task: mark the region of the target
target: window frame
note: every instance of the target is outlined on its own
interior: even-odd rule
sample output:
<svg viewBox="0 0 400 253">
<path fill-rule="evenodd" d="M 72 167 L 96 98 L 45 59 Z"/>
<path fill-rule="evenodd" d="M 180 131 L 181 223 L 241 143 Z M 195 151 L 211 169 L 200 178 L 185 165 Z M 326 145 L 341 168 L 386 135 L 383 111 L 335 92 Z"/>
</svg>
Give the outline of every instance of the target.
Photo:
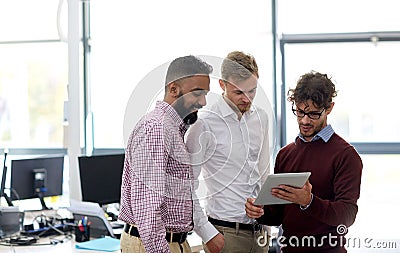
<svg viewBox="0 0 400 253">
<path fill-rule="evenodd" d="M 287 137 L 286 128 L 286 78 L 285 61 L 286 57 L 285 50 L 285 45 L 290 44 L 330 43 L 340 43 L 365 42 L 370 43 L 374 41 L 379 41 L 379 43 L 386 42 L 400 42 L 400 32 L 396 31 L 390 31 L 388 32 L 372 32 L 350 33 L 335 33 L 303 34 L 282 34 L 279 44 L 281 56 L 281 77 L 282 85 L 280 91 L 280 117 L 281 121 L 279 124 L 279 135 L 278 142 L 281 147 L 285 146 Z M 350 142 L 360 154 L 400 154 L 400 142 Z M 275 103 L 276 108 L 279 106 Z"/>
</svg>

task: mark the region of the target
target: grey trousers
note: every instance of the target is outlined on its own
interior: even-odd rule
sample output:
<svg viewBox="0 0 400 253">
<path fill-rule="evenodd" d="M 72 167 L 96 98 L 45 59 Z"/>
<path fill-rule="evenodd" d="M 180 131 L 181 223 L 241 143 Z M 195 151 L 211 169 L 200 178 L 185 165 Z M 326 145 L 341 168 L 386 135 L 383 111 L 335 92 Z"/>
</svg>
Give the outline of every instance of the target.
<svg viewBox="0 0 400 253">
<path fill-rule="evenodd" d="M 215 226 L 220 233 L 224 235 L 225 243 L 224 247 L 221 252 L 224 253 L 267 253 L 269 248 L 269 242 L 270 236 L 267 237 L 267 242 L 264 242 L 265 232 L 264 230 L 254 233 L 248 230 L 238 229 L 231 228 L 219 226 Z M 257 239 L 262 236 L 259 241 L 266 246 L 262 247 L 257 243 Z M 209 252 L 203 243 L 203 247 L 206 253 L 210 253 Z"/>
<path fill-rule="evenodd" d="M 133 236 L 130 235 L 125 232 L 124 231 L 121 235 L 120 241 L 121 249 L 121 253 L 146 253 L 145 249 L 140 238 Z M 175 242 L 171 243 L 168 244 L 169 248 L 172 253 L 192 253 L 191 249 L 187 241 L 187 239 L 184 243 L 180 244 Z"/>
</svg>

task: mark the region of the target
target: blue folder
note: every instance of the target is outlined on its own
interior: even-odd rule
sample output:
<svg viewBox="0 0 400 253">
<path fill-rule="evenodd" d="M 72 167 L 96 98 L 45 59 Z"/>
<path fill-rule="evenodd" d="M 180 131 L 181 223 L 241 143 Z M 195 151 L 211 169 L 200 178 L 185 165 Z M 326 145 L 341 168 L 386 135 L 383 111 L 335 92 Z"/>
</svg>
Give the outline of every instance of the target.
<svg viewBox="0 0 400 253">
<path fill-rule="evenodd" d="M 109 237 L 103 237 L 105 238 L 100 238 L 76 244 L 75 247 L 78 249 L 94 250 L 101 251 L 112 252 L 120 250 L 120 240 L 115 238 Z"/>
</svg>

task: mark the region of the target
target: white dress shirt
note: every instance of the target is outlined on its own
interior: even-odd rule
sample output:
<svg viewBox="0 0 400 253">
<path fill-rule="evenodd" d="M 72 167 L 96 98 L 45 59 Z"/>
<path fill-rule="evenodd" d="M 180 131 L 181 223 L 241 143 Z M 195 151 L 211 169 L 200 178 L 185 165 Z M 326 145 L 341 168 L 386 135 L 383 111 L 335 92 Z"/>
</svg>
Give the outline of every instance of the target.
<svg viewBox="0 0 400 253">
<path fill-rule="evenodd" d="M 207 216 L 220 220 L 250 224 L 254 221 L 245 214 L 245 202 L 248 197 L 256 197 L 266 177 L 269 173 L 270 161 L 268 130 L 268 114 L 260 108 L 254 106 L 239 119 L 237 114 L 221 96 L 216 103 L 200 111 L 198 121 L 189 128 L 187 136 L 187 146 L 192 158 L 192 165 L 194 172 L 196 194 L 194 201 L 194 231 L 206 242 L 213 238 L 218 232 L 214 226 L 208 221 Z M 205 211 L 201 206 L 199 200 L 204 201 Z"/>
</svg>

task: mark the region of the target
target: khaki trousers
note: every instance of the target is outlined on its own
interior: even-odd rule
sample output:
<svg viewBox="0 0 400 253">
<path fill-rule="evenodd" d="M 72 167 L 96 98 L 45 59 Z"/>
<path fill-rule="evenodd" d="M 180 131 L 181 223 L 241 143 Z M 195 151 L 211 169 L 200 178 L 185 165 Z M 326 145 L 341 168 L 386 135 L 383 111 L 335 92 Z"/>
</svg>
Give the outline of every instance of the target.
<svg viewBox="0 0 400 253">
<path fill-rule="evenodd" d="M 269 240 L 270 236 L 269 235 L 265 244 L 263 240 L 259 241 L 267 246 L 263 247 L 258 245 L 257 240 L 260 236 L 265 236 L 264 230 L 254 233 L 251 231 L 247 230 L 224 227 L 215 225 L 216 228 L 222 235 L 223 233 L 225 242 L 224 247 L 221 252 L 222 253 L 267 253 L 269 248 Z M 210 253 L 209 252 L 203 243 L 203 247 L 206 253 Z"/>
<path fill-rule="evenodd" d="M 146 252 L 144 247 L 140 238 L 133 236 L 130 235 L 125 232 L 124 231 L 121 235 L 120 241 L 121 249 L 121 253 L 144 253 Z M 192 253 L 191 249 L 187 241 L 187 239 L 184 243 L 180 244 L 176 242 L 170 243 L 169 244 L 169 248 L 172 253 Z"/>
</svg>

